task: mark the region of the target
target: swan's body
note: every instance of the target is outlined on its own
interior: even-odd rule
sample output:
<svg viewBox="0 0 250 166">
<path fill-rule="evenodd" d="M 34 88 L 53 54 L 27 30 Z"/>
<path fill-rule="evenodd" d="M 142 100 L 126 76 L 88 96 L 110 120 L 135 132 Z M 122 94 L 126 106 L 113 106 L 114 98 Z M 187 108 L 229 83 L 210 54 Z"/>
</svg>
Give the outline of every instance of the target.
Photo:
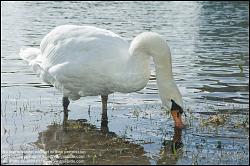
<svg viewBox="0 0 250 166">
<path fill-rule="evenodd" d="M 143 89 L 147 84 L 150 74 L 148 67 L 148 59 L 143 60 L 131 58 L 128 52 L 129 48 L 129 43 L 117 35 L 109 31 L 93 27 L 85 26 L 78 26 L 68 25 L 57 27 L 46 36 L 45 36 L 41 43 L 39 56 L 34 60 L 28 61 L 32 63 L 32 66 L 35 66 L 39 68 L 36 72 L 41 76 L 43 81 L 53 85 L 64 93 L 64 96 L 67 96 L 72 99 L 78 99 L 84 96 L 94 96 L 108 94 L 115 92 L 129 93 Z M 44 71 L 44 75 L 40 73 Z M 25 60 L 25 54 L 23 57 Z"/>
<path fill-rule="evenodd" d="M 158 86 L 163 105 L 171 109 L 171 100 L 174 100 L 178 105 L 182 107 L 182 100 L 181 95 L 174 81 L 172 74 L 171 54 L 168 46 L 165 40 L 161 38 L 158 34 L 150 32 L 146 32 L 139 35 L 130 44 L 125 40 L 116 34 L 110 31 L 89 26 L 62 25 L 56 28 L 46 35 L 41 42 L 40 49 L 30 48 L 20 50 L 20 56 L 30 64 L 41 79 L 47 83 L 53 85 L 63 93 L 63 96 L 75 100 L 85 96 L 107 95 L 116 92 L 128 93 L 137 91 L 143 89 L 146 85 L 150 77 L 149 62 L 150 55 L 152 56 L 155 64 L 157 81 Z"/>
</svg>

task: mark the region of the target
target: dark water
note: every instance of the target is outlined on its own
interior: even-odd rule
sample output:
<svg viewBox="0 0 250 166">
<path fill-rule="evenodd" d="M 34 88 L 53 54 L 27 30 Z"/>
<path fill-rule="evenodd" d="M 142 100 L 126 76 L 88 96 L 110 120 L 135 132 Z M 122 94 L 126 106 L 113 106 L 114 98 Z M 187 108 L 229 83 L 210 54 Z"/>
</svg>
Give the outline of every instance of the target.
<svg viewBox="0 0 250 166">
<path fill-rule="evenodd" d="M 66 160 L 67 154 L 62 156 L 61 151 L 72 151 L 77 147 L 84 152 L 83 164 L 105 163 L 110 164 L 120 162 L 126 164 L 249 164 L 249 131 L 243 125 L 249 121 L 248 115 L 249 103 L 249 2 L 243 2 L 1 2 L 1 153 L 1 163 L 30 163 L 34 164 L 47 163 L 60 163 L 58 156 Z M 81 119 L 87 119 L 76 128 L 69 127 L 68 131 L 63 130 L 62 119 L 61 94 L 52 87 L 41 82 L 32 71 L 19 57 L 18 52 L 22 46 L 30 46 L 39 47 L 40 41 L 52 28 L 64 24 L 91 25 L 111 30 L 130 41 L 138 34 L 145 31 L 153 31 L 159 33 L 167 40 L 172 52 L 174 76 L 184 98 L 185 109 L 188 110 L 186 120 L 190 126 L 182 132 L 182 139 L 183 147 L 173 156 L 170 143 L 175 138 L 175 134 L 170 116 L 161 110 L 153 63 L 151 65 L 152 76 L 146 88 L 139 92 L 128 94 L 117 93 L 110 95 L 108 108 L 109 120 L 109 134 L 104 136 L 100 128 L 101 108 L 100 97 L 86 97 L 71 103 L 69 116 L 70 122 L 74 124 Z M 230 115 L 224 125 L 220 126 L 210 125 L 203 127 L 202 120 L 218 112 Z M 54 150 L 57 154 L 47 154 L 48 150 Z M 118 153 L 116 149 L 129 149 L 123 151 Z M 92 146 L 99 142 L 96 146 Z"/>
</svg>

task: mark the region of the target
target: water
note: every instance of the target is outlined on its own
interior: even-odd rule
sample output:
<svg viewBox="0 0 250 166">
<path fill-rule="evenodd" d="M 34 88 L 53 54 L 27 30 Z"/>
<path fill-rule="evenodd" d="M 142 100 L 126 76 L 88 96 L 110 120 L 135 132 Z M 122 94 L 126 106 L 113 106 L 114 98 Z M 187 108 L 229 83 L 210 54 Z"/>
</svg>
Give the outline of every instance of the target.
<svg viewBox="0 0 250 166">
<path fill-rule="evenodd" d="M 111 164 L 117 161 L 128 164 L 249 164 L 249 132 L 243 125 L 248 122 L 249 98 L 249 2 L 243 2 L 1 2 L 1 123 L 1 163 L 29 163 L 36 164 L 65 162 L 67 157 L 59 152 L 66 149 L 74 150 L 76 146 L 85 153 L 82 163 L 88 164 L 103 163 Z M 174 77 L 183 95 L 186 110 L 191 110 L 187 114 L 186 120 L 189 126 L 182 134 L 183 147 L 173 156 L 170 143 L 174 136 L 173 122 L 170 117 L 161 110 L 153 63 L 151 63 L 151 78 L 146 88 L 139 92 L 128 94 L 115 93 L 109 96 L 108 112 L 109 116 L 109 130 L 112 134 L 112 139 L 108 136 L 103 136 L 100 128 L 101 108 L 100 97 L 86 97 L 71 103 L 69 115 L 70 124 L 85 119 L 79 127 L 64 131 L 62 123 L 63 116 L 61 104 L 61 94 L 52 87 L 41 82 L 32 71 L 19 57 L 18 52 L 22 46 L 39 47 L 40 41 L 51 29 L 61 24 L 91 25 L 111 30 L 130 41 L 138 34 L 145 31 L 153 31 L 159 33 L 167 40 L 172 53 Z M 201 126 L 203 120 L 218 112 L 230 115 L 225 124 L 221 126 Z M 86 146 L 94 144 L 96 138 L 100 149 L 107 149 L 104 153 L 98 152 L 98 146 Z M 107 144 L 114 138 L 119 141 L 111 148 L 106 148 L 113 145 Z M 117 153 L 114 148 L 121 149 L 128 146 L 129 152 L 124 151 Z M 55 150 L 57 154 L 48 154 L 45 145 L 50 150 Z M 56 138 L 41 133 L 58 133 Z M 91 142 L 80 146 L 83 140 Z M 63 160 L 59 160 L 53 156 L 62 156 Z M 87 128 L 92 125 L 91 130 L 86 130 L 86 124 Z M 61 146 L 54 147 L 55 143 Z M 85 133 L 90 137 L 84 137 Z"/>
</svg>

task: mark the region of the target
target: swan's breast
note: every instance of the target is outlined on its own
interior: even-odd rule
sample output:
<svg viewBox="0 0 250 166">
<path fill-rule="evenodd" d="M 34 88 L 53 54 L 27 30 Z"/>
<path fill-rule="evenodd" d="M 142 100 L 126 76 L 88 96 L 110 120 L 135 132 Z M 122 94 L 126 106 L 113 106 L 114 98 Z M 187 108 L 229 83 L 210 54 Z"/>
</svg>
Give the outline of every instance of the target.
<svg viewBox="0 0 250 166">
<path fill-rule="evenodd" d="M 136 58 L 130 58 L 125 69 L 126 69 L 120 77 L 122 77 L 122 79 L 119 83 L 119 87 L 116 91 L 124 93 L 128 93 L 138 91 L 144 88 L 147 84 L 149 80 L 150 76 L 150 72 L 148 64 L 149 62 L 147 58 L 143 58 L 143 57 L 138 59 Z"/>
</svg>

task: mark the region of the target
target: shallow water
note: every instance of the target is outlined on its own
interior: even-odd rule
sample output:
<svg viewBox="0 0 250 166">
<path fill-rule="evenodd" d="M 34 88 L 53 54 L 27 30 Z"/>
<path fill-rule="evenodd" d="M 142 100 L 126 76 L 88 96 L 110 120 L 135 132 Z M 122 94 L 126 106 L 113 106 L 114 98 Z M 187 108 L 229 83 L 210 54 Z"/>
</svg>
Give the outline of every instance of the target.
<svg viewBox="0 0 250 166">
<path fill-rule="evenodd" d="M 26 163 L 37 164 L 73 162 L 80 157 L 72 154 L 62 154 L 62 151 L 73 151 L 77 146 L 81 154 L 81 163 L 86 164 L 98 164 L 103 163 L 114 164 L 118 161 L 125 164 L 249 164 L 249 135 L 248 128 L 244 124 L 249 121 L 248 115 L 249 105 L 249 17 L 249 2 L 243 2 L 1 2 L 1 124 L 1 163 L 5 164 Z M 71 103 L 69 107 L 69 123 L 74 125 L 63 131 L 63 114 L 61 104 L 61 94 L 52 87 L 41 82 L 27 65 L 19 58 L 18 53 L 22 46 L 31 46 L 38 47 L 42 38 L 54 27 L 63 24 L 76 24 L 81 25 L 88 24 L 108 29 L 120 35 L 129 41 L 138 34 L 144 31 L 151 31 L 158 32 L 167 40 L 172 53 L 174 77 L 183 95 L 187 117 L 188 128 L 182 131 L 182 139 L 183 147 L 177 150 L 176 154 L 172 154 L 171 147 L 171 142 L 175 136 L 172 119 L 161 110 L 153 63 L 151 65 L 151 78 L 146 88 L 139 92 L 127 94 L 116 93 L 109 96 L 108 114 L 109 118 L 108 133 L 104 134 L 100 127 L 101 109 L 100 97 L 86 97 Z M 222 125 L 208 124 L 204 126 L 202 121 L 218 113 L 230 115 Z M 54 153 L 48 153 L 48 149 L 54 151 Z M 68 160 L 69 155 L 75 160 Z"/>
</svg>

